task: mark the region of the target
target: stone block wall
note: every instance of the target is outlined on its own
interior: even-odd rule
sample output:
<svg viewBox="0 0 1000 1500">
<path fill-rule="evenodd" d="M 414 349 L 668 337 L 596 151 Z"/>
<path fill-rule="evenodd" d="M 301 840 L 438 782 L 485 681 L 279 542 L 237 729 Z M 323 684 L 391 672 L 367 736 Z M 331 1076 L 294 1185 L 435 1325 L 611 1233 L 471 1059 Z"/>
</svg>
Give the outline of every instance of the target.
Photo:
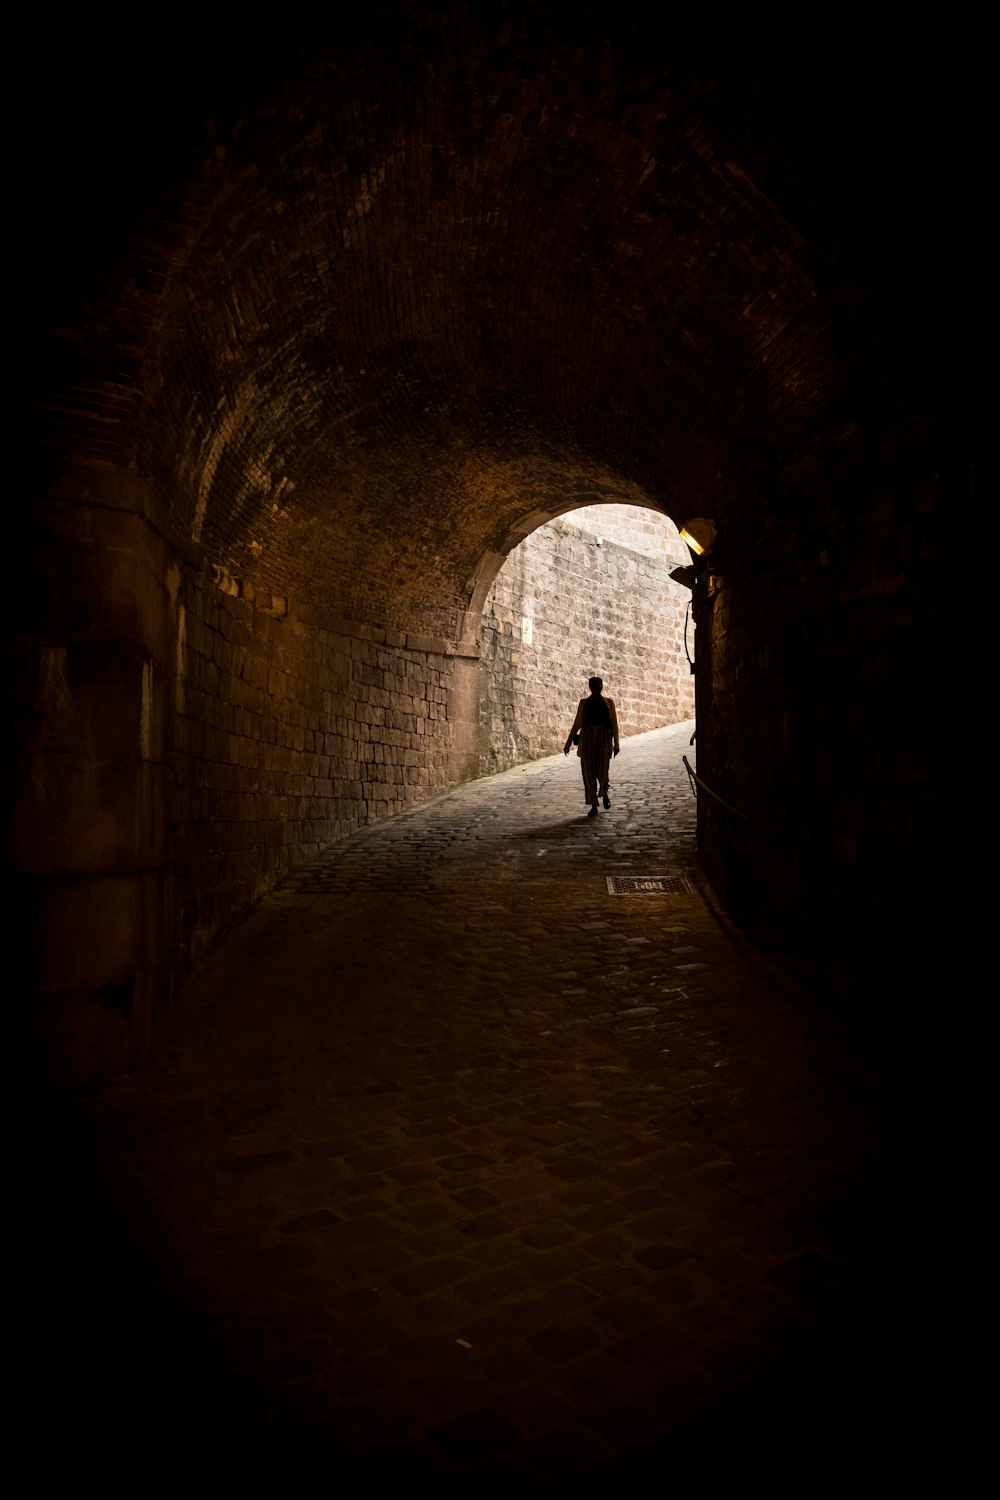
<svg viewBox="0 0 1000 1500">
<path fill-rule="evenodd" d="M 187 964 L 196 962 L 216 938 L 287 872 L 342 835 L 408 807 L 451 784 L 454 736 L 447 709 L 448 689 L 456 668 L 443 641 L 414 644 L 408 635 L 344 620 L 306 605 L 259 593 L 216 572 L 214 577 L 198 576 L 186 588 L 175 690 L 175 789 L 172 830 L 178 873 L 179 930 Z"/>
<path fill-rule="evenodd" d="M 21 949 L 11 966 L 33 992 L 31 1047 L 46 1078 L 60 1087 L 94 1083 L 137 1066 L 179 979 L 283 875 L 337 838 L 417 803 L 468 775 L 475 664 L 450 641 L 348 620 L 305 600 L 287 600 L 225 575 L 177 542 L 142 481 L 80 468 L 53 475 L 34 505 L 31 561 L 18 577 L 18 631 L 5 652 L 9 692 L 4 750 L 11 762 L 8 855 L 16 883 L 14 927 Z"/>
<path fill-rule="evenodd" d="M 487 774 L 560 750 L 589 676 L 602 675 L 606 693 L 615 700 L 623 737 L 694 717 L 694 683 L 684 646 L 685 613 L 691 592 L 669 578 L 670 569 L 691 559 L 673 524 L 661 514 L 627 505 L 595 505 L 571 512 L 534 532 L 510 554 L 493 584 L 483 612 L 481 718 L 484 742 L 479 765 L 479 774 Z M 688 621 L 688 648 L 694 657 L 694 625 Z"/>
<path fill-rule="evenodd" d="M 35 983 L 32 1047 L 45 1075 L 70 1086 L 124 1070 L 142 1057 L 169 984 L 174 935 L 173 883 L 166 835 L 169 782 L 167 703 L 173 668 L 172 640 L 178 570 L 139 478 L 96 470 L 66 470 L 48 477 L 33 499 L 31 550 L 22 551 L 16 577 L 16 630 L 6 650 L 11 682 L 5 750 L 14 762 L 9 810 L 9 859 L 15 877 L 15 983 Z"/>
</svg>

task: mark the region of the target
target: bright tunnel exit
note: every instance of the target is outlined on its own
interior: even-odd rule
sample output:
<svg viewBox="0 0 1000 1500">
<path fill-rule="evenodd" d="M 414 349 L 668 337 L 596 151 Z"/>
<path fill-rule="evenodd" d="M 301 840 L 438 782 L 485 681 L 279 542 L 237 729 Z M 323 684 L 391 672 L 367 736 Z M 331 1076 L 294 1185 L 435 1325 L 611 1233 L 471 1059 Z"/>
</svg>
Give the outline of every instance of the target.
<svg viewBox="0 0 1000 1500">
<path fill-rule="evenodd" d="M 690 558 L 674 524 L 658 510 L 626 504 L 596 504 L 568 512 L 537 528 L 509 554 L 491 586 L 482 615 L 480 710 L 481 745 L 480 774 L 489 774 L 559 750 L 590 675 L 600 675 L 616 705 L 623 738 L 694 718 L 693 623 L 688 616 L 690 590 L 670 578 L 670 571 Z"/>
</svg>

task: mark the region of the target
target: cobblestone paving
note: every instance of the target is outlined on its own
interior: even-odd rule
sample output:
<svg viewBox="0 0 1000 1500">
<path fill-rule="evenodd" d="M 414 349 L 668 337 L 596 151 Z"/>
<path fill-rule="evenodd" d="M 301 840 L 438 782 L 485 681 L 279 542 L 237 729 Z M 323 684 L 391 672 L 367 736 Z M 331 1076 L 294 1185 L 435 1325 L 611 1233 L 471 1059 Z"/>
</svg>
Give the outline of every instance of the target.
<svg viewBox="0 0 1000 1500">
<path fill-rule="evenodd" d="M 417 1492 L 587 1493 L 646 1475 L 766 1470 L 793 1483 L 803 1452 L 831 1474 L 863 1447 L 870 1474 L 893 1429 L 881 1392 L 897 1339 L 892 1302 L 894 1140 L 891 1081 L 876 1046 L 781 977 L 720 919 L 696 868 L 693 798 L 683 766 L 691 724 L 630 739 L 613 767 L 612 810 L 587 820 L 576 759 L 554 758 L 467 786 L 343 842 L 295 873 L 227 940 L 178 1003 L 149 1066 L 88 1102 L 82 1131 L 119 1231 L 104 1280 L 130 1289 L 114 1335 L 129 1423 L 184 1471 L 194 1450 L 204 1473 L 299 1481 L 308 1473 L 398 1480 Z M 688 895 L 610 896 L 607 875 L 681 872 L 693 882 Z"/>
</svg>

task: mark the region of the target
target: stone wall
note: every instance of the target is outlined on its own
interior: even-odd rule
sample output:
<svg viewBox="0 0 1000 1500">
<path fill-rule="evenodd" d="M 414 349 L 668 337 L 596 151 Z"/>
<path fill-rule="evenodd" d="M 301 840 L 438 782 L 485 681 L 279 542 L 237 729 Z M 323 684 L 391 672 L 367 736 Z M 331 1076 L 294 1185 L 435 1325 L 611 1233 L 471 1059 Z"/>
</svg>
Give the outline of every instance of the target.
<svg viewBox="0 0 1000 1500">
<path fill-rule="evenodd" d="M 34 504 L 34 550 L 18 577 L 18 635 L 8 646 L 5 666 L 11 681 L 5 749 L 12 762 L 9 854 L 18 889 L 14 928 L 26 952 L 11 967 L 35 988 L 33 1049 L 47 1078 L 69 1087 L 106 1078 L 139 1064 L 178 981 L 267 889 L 334 839 L 414 804 L 475 772 L 468 755 L 476 665 L 454 642 L 349 620 L 302 600 L 287 600 L 226 575 L 177 541 L 142 480 L 79 468 L 54 475 Z"/>
<path fill-rule="evenodd" d="M 167 833 L 170 780 L 168 717 L 179 570 L 140 478 L 96 470 L 68 470 L 50 476 L 33 498 L 31 548 L 21 551 L 14 581 L 16 633 L 6 649 L 12 679 L 5 749 L 13 759 L 9 852 L 16 883 L 14 984 L 34 984 L 32 1052 L 47 1074 L 62 1084 L 94 1081 L 135 1064 L 147 1049 L 153 1023 L 169 992 L 175 942 L 173 887 Z"/>
<path fill-rule="evenodd" d="M 493 583 L 483 614 L 481 715 L 484 743 L 478 771 L 486 774 L 560 750 L 589 676 L 602 675 L 606 693 L 615 700 L 623 737 L 694 717 L 694 681 L 685 651 L 684 626 L 690 591 L 668 578 L 671 567 L 691 561 L 673 523 L 657 512 L 624 505 L 595 505 L 571 512 L 534 532 L 510 554 Z M 688 621 L 688 650 L 694 656 L 694 625 Z"/>
<path fill-rule="evenodd" d="M 943 953 L 950 894 L 933 878 L 945 859 L 950 814 L 945 788 L 947 756 L 935 753 L 937 701 L 927 684 L 948 680 L 946 591 L 939 578 L 939 541 L 947 514 L 968 496 L 968 477 L 959 468 L 929 473 L 915 464 L 907 478 L 888 484 L 869 464 L 851 496 L 854 516 L 827 500 L 824 514 L 809 489 L 798 497 L 800 517 L 811 503 L 822 522 L 748 543 L 721 544 L 693 595 L 698 622 L 698 771 L 708 790 L 699 797 L 699 846 L 702 862 L 729 912 L 751 936 L 801 978 L 836 1001 L 898 1021 L 915 995 L 931 991 Z"/>
<path fill-rule="evenodd" d="M 217 574 L 214 580 L 197 578 L 187 590 L 176 683 L 174 835 L 178 868 L 179 927 L 187 963 L 196 962 L 210 944 L 283 875 L 336 839 L 368 823 L 390 816 L 448 786 L 455 777 L 455 736 L 446 705 L 456 666 L 443 640 L 415 644 L 412 637 L 344 619 L 249 588 Z"/>
</svg>

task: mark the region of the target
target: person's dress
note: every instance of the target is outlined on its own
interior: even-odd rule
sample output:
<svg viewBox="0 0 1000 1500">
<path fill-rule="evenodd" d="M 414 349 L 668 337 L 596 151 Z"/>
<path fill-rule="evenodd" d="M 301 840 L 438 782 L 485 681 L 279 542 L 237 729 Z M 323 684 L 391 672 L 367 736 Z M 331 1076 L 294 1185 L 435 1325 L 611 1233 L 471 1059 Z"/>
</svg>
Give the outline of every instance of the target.
<svg viewBox="0 0 1000 1500">
<path fill-rule="evenodd" d="M 595 805 L 600 797 L 608 794 L 611 754 L 618 741 L 618 726 L 614 701 L 602 696 L 599 701 L 608 709 L 608 722 L 588 722 L 587 706 L 593 701 L 592 695 L 580 700 L 571 735 L 579 734 L 578 751 L 586 799 L 590 805 Z"/>
</svg>

